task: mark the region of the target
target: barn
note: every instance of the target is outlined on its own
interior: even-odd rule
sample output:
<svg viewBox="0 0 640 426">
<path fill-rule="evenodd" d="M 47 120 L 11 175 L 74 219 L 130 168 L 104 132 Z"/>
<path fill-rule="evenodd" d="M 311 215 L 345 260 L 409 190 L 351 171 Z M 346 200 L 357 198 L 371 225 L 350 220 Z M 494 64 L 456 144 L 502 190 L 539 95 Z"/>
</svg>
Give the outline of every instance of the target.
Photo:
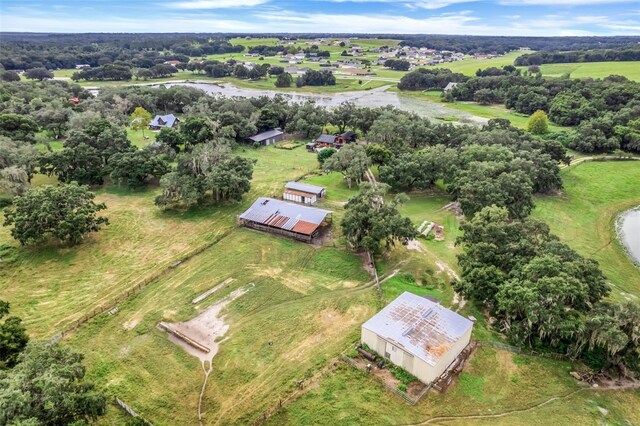
<svg viewBox="0 0 640 426">
<path fill-rule="evenodd" d="M 307 242 L 311 242 L 318 237 L 322 229 L 330 224 L 326 221 L 333 212 L 325 210 L 282 201 L 276 199 L 261 197 L 256 200 L 250 208 L 238 216 L 238 223 L 243 226 L 284 236 Z"/>
<path fill-rule="evenodd" d="M 283 195 L 283 199 L 305 204 L 315 204 L 319 198 L 325 197 L 326 192 L 326 188 L 318 186 L 292 181 L 286 183 Z"/>
<path fill-rule="evenodd" d="M 264 146 L 270 145 L 277 142 L 284 140 L 284 133 L 279 128 L 275 128 L 255 135 L 248 138 L 250 141 L 259 143 Z"/>
<path fill-rule="evenodd" d="M 377 314 L 362 325 L 361 341 L 382 356 L 394 364 L 403 368 L 426 384 L 430 384 L 447 370 L 470 342 L 473 322 L 431 300 L 408 292 L 404 292 Z"/>
</svg>

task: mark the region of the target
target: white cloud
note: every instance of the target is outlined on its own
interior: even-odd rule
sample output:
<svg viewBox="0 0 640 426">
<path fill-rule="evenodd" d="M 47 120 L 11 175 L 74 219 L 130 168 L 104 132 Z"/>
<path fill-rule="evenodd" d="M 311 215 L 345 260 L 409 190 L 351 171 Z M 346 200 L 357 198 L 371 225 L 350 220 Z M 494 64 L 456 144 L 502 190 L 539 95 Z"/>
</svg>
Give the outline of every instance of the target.
<svg viewBox="0 0 640 426">
<path fill-rule="evenodd" d="M 187 1 L 182 1 L 163 3 L 162 5 L 167 8 L 192 10 L 197 9 L 223 9 L 247 7 L 255 7 L 269 2 L 271 0 L 185 0 Z"/>
<path fill-rule="evenodd" d="M 617 4 L 637 2 L 639 0 L 499 0 L 498 3 L 502 5 L 519 6 L 535 5 L 550 6 L 583 6 L 605 4 Z"/>
<path fill-rule="evenodd" d="M 433 10 L 447 7 L 456 4 L 469 3 L 478 1 L 480 0 L 326 0 L 328 1 L 338 3 L 389 3 L 402 4 L 413 9 L 421 8 L 424 9 Z"/>
</svg>

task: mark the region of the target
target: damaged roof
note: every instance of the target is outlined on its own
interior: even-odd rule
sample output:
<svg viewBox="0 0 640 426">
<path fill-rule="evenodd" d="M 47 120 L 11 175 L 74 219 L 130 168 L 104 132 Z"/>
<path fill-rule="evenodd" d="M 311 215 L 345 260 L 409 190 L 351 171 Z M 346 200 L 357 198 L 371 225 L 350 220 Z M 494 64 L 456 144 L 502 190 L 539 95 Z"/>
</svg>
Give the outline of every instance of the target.
<svg viewBox="0 0 640 426">
<path fill-rule="evenodd" d="M 331 211 L 286 202 L 270 198 L 260 197 L 254 202 L 252 206 L 239 216 L 242 219 L 307 235 L 311 235 L 319 226 Z"/>
<path fill-rule="evenodd" d="M 473 325 L 472 321 L 432 301 L 408 292 L 404 292 L 397 298 L 365 323 L 362 327 L 374 333 L 395 345 L 400 347 L 434 367 L 438 361 Z"/>
</svg>

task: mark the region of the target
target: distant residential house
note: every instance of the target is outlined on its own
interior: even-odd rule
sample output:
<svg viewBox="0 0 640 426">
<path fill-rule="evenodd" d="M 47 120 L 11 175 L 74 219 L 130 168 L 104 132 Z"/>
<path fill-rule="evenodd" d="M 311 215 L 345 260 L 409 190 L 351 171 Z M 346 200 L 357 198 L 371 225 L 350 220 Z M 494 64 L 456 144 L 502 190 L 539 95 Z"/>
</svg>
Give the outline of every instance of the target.
<svg viewBox="0 0 640 426">
<path fill-rule="evenodd" d="M 159 130 L 162 128 L 172 128 L 179 124 L 179 119 L 172 114 L 166 115 L 156 115 L 154 119 L 149 123 L 149 128 L 152 130 Z"/>
<path fill-rule="evenodd" d="M 323 148 L 330 147 L 337 149 L 339 149 L 347 143 L 351 143 L 356 141 L 356 136 L 355 132 L 351 131 L 347 131 L 341 134 L 337 134 L 333 135 L 323 134 L 314 140 L 315 145 L 313 148 L 316 150 Z"/>
<path fill-rule="evenodd" d="M 320 233 L 322 228 L 329 225 L 326 220 L 333 212 L 326 210 L 305 206 L 265 197 L 261 197 L 256 200 L 250 208 L 238 216 L 237 220 L 240 225 L 259 230 L 296 239 L 305 242 L 312 242 Z"/>
<path fill-rule="evenodd" d="M 77 64 L 76 66 L 75 64 L 75 69 L 77 69 L 78 70 L 91 68 L 92 67 L 88 64 Z"/>
<path fill-rule="evenodd" d="M 470 342 L 473 325 L 472 321 L 444 307 L 432 300 L 405 291 L 377 314 L 362 325 L 361 334 L 361 341 L 390 362 L 401 367 L 424 383 L 430 384 L 456 365 L 460 355 Z"/>
<path fill-rule="evenodd" d="M 267 146 L 280 141 L 284 140 L 284 133 L 280 128 L 275 128 L 255 135 L 248 138 L 250 140 L 254 143 L 257 142 L 264 146 Z"/>
<path fill-rule="evenodd" d="M 175 67 L 179 64 L 181 63 L 181 61 L 175 60 L 168 60 L 170 61 L 165 61 L 164 64 L 169 65 L 171 65 Z"/>
<path fill-rule="evenodd" d="M 283 195 L 284 200 L 292 201 L 305 204 L 315 204 L 319 198 L 325 197 L 326 188 L 309 184 L 291 181 L 286 183 Z"/>
<path fill-rule="evenodd" d="M 455 82 L 449 82 L 442 91 L 447 92 L 451 90 L 456 87 L 459 83 Z"/>
</svg>

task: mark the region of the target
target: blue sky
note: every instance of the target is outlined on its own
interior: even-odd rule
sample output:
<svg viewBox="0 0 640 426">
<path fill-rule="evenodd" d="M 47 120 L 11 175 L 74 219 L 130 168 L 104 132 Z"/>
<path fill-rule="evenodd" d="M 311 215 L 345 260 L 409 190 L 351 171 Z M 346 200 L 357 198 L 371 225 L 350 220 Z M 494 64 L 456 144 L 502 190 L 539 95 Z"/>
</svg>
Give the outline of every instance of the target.
<svg viewBox="0 0 640 426">
<path fill-rule="evenodd" d="M 280 0 L 5 0 L 0 0 L 0 30 L 5 31 L 63 32 L 320 32 L 464 34 L 485 35 L 556 36 L 572 35 L 640 35 L 640 0 L 314 0 L 302 1 Z"/>
</svg>

